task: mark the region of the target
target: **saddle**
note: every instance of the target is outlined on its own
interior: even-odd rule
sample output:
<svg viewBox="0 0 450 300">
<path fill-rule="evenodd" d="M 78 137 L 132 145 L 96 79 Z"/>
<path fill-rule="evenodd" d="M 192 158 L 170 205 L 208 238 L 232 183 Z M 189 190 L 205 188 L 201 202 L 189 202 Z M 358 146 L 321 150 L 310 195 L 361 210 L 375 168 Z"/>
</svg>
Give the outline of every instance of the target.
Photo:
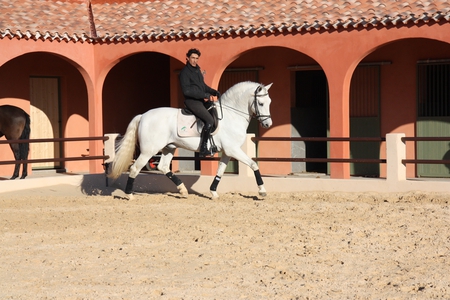
<svg viewBox="0 0 450 300">
<path fill-rule="evenodd" d="M 178 136 L 183 137 L 200 137 L 201 132 L 204 125 L 203 121 L 195 116 L 190 110 L 186 108 L 178 109 L 177 124 L 177 130 Z M 211 131 L 211 136 L 215 135 L 218 131 L 219 127 L 219 122 L 217 110 L 215 104 L 211 103 L 207 109 L 212 116 L 214 120 L 213 127 Z"/>
</svg>

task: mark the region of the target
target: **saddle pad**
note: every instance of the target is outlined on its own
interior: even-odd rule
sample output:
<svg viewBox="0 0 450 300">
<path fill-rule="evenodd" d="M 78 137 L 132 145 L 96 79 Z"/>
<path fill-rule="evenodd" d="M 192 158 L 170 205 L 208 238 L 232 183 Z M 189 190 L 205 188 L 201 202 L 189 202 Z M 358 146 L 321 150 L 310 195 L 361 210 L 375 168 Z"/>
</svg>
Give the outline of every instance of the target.
<svg viewBox="0 0 450 300">
<path fill-rule="evenodd" d="M 178 112 L 177 121 L 177 130 L 178 136 L 183 137 L 198 137 L 200 136 L 199 125 L 196 121 L 196 117 L 193 115 L 186 115 L 182 114 L 181 108 Z"/>
</svg>

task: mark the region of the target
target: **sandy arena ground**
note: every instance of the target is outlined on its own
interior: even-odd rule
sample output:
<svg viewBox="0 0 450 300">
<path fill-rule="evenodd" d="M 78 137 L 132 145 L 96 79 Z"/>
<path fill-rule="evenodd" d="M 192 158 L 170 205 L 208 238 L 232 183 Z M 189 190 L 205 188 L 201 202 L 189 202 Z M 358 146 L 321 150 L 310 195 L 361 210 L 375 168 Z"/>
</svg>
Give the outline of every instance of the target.
<svg viewBox="0 0 450 300">
<path fill-rule="evenodd" d="M 450 299 L 450 195 L 414 193 L 400 194 L 366 193 L 362 194 L 313 192 L 305 193 L 271 193 L 263 200 L 258 200 L 255 194 L 228 193 L 213 201 L 202 195 L 190 195 L 188 199 L 179 198 L 176 194 L 137 194 L 135 199 L 127 201 L 108 195 L 86 195 L 75 187 L 65 185 L 34 190 L 0 194 L 0 299 Z"/>
</svg>

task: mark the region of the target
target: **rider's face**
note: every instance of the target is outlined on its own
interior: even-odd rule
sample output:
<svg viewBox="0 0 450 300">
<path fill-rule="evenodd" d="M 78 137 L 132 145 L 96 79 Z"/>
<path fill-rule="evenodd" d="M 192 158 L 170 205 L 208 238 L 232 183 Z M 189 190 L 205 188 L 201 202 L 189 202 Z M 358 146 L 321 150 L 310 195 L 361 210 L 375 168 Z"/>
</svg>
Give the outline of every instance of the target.
<svg viewBox="0 0 450 300">
<path fill-rule="evenodd" d="M 190 65 L 194 67 L 196 67 L 199 59 L 199 56 L 197 54 L 193 53 L 187 58 L 187 59 Z"/>
</svg>

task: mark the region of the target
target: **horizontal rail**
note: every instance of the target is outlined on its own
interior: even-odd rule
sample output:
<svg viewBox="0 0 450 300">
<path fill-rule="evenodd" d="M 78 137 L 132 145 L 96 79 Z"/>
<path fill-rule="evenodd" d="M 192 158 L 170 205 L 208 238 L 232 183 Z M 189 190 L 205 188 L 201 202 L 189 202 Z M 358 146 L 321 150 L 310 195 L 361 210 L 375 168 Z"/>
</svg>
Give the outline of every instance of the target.
<svg viewBox="0 0 450 300">
<path fill-rule="evenodd" d="M 81 157 L 76 157 L 56 158 L 38 159 L 20 160 L 4 161 L 0 161 L 0 165 L 14 164 L 33 163 L 55 162 L 73 161 L 88 160 L 95 160 L 100 159 L 104 160 L 109 158 L 109 156 L 85 156 Z"/>
<path fill-rule="evenodd" d="M 402 137 L 401 139 L 403 142 L 408 141 L 450 141 L 450 137 Z"/>
<path fill-rule="evenodd" d="M 326 142 L 382 142 L 387 140 L 382 137 L 254 137 L 250 139 L 255 142 L 256 141 L 288 141 L 292 142 L 299 141 Z M 348 158 L 278 158 L 258 157 L 256 158 L 252 158 L 256 161 L 273 162 L 313 162 L 336 163 L 386 163 L 386 159 L 370 159 Z"/>
<path fill-rule="evenodd" d="M 386 163 L 386 159 L 361 159 L 341 158 L 343 159 L 337 158 L 285 158 L 265 157 L 258 157 L 252 159 L 256 161 L 275 162 L 314 162 L 337 163 L 341 163 L 345 162 L 354 163 Z"/>
<path fill-rule="evenodd" d="M 83 137 L 63 138 L 53 138 L 33 139 L 9 140 L 0 140 L 0 144 L 9 144 L 28 143 L 34 143 L 55 142 L 63 142 L 84 141 L 89 141 L 94 140 L 105 141 L 109 139 L 110 138 L 106 136 L 103 136 L 99 137 Z"/>
<path fill-rule="evenodd" d="M 324 141 L 340 141 L 361 142 L 382 142 L 387 140 L 382 137 L 253 137 L 251 141 L 315 141 L 319 142 Z M 450 141 L 450 137 L 402 137 L 401 139 L 403 142 L 408 141 Z"/>
<path fill-rule="evenodd" d="M 171 159 L 174 160 L 178 160 L 183 161 L 194 160 L 198 161 L 196 160 L 214 161 L 218 161 L 222 158 L 218 157 L 191 157 L 179 156 L 175 156 Z"/>
<path fill-rule="evenodd" d="M 251 141 L 294 141 L 339 142 L 384 142 L 386 139 L 382 137 L 367 137 L 363 138 L 359 137 L 252 137 Z M 386 159 L 370 159 L 348 158 L 291 158 L 269 157 L 253 157 L 252 160 L 263 162 L 301 162 L 346 163 L 386 163 Z M 33 139 L 25 140 L 1 140 L 0 144 L 22 143 L 66 142 L 81 141 L 90 141 L 94 140 L 105 141 L 109 139 L 106 135 L 99 137 L 86 137 Z M 0 161 L 0 165 L 31 163 L 56 162 L 88 160 L 107 159 L 111 156 L 106 155 L 104 156 L 89 156 L 75 157 L 57 158 L 4 161 Z M 415 159 L 403 159 L 402 164 L 450 164 L 450 160 L 437 160 Z M 409 141 L 450 141 L 450 137 L 401 137 L 402 142 Z M 197 157 L 175 156 L 172 160 L 185 161 L 192 160 L 199 161 L 219 161 L 221 157 Z"/>
<path fill-rule="evenodd" d="M 16 160 L 4 161 L 0 161 L 0 165 L 18 164 L 31 163 L 59 162 L 72 161 L 97 160 L 101 159 L 104 160 L 108 159 L 111 156 L 107 155 L 101 156 L 96 156 L 82 155 L 84 156 L 76 157 L 50 158 L 36 159 Z M 10 140 L 0 140 L 0 144 L 12 144 L 29 143 L 62 142 L 89 141 L 96 140 L 100 141 L 104 141 L 109 140 L 109 136 L 101 136 L 99 137 L 82 137 L 60 138 L 54 138 L 32 139 Z"/>
<path fill-rule="evenodd" d="M 402 162 L 404 164 L 410 163 L 415 164 L 449 164 L 450 166 L 450 160 L 435 160 L 417 159 L 403 159 Z"/>
<path fill-rule="evenodd" d="M 318 142 L 327 141 L 325 142 L 332 141 L 340 141 L 345 142 L 349 141 L 362 142 L 381 142 L 386 141 L 386 139 L 382 137 L 251 137 L 252 141 L 314 141 Z"/>
<path fill-rule="evenodd" d="M 344 162 L 357 163 L 386 163 L 386 159 L 371 159 L 345 158 L 341 159 L 337 158 L 291 158 L 269 157 L 254 157 L 252 158 L 254 161 L 277 162 L 321 162 L 340 163 Z M 219 161 L 221 157 L 191 157 L 179 156 L 181 157 L 173 156 L 173 160 L 187 161 L 188 160 L 196 160 Z M 232 157 L 231 160 L 236 161 Z"/>
<path fill-rule="evenodd" d="M 253 137 L 251 141 L 311 141 L 320 142 L 324 141 L 329 142 L 337 141 L 360 142 L 382 142 L 387 140 L 382 137 L 371 137 L 367 138 L 351 137 Z M 349 159 L 327 158 L 254 158 L 255 161 L 261 161 L 294 162 L 323 162 L 334 163 L 332 162 L 340 163 L 344 162 L 355 163 L 386 163 L 386 159 Z M 438 160 L 416 159 L 403 159 L 402 164 L 450 164 L 450 160 Z M 450 141 L 450 137 L 401 137 L 402 142 L 411 141 Z"/>
</svg>

